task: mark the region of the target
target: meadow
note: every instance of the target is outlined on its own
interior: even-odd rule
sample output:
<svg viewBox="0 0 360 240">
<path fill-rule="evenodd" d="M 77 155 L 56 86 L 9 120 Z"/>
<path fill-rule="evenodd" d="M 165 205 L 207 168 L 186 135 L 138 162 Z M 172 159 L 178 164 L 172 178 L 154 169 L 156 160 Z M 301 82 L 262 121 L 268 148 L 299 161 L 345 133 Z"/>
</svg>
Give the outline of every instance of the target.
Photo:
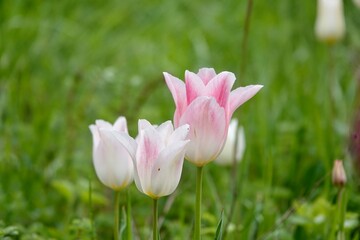
<svg viewBox="0 0 360 240">
<path fill-rule="evenodd" d="M 346 212 L 344 222 L 345 239 L 360 239 L 360 207 L 359 178 L 360 170 L 349 153 L 349 144 L 354 118 L 360 109 L 360 10 L 350 1 L 344 1 L 346 34 L 343 40 L 331 46 L 317 41 L 314 32 L 316 1 L 253 1 L 247 41 L 244 47 L 244 31 L 248 1 L 135 0 L 131 1 L 70 0 L 52 1 L 1 0 L 0 5 L 0 239 L 36 240 L 55 239 L 112 239 L 113 217 L 113 192 L 98 181 L 92 162 L 92 137 L 88 127 L 98 118 L 112 122 L 120 115 L 127 116 L 130 135 L 136 137 L 138 118 L 158 123 L 173 119 L 175 106 L 162 74 L 166 71 L 183 80 L 185 70 L 196 72 L 203 67 L 213 67 L 217 72 L 230 71 L 237 76 L 235 87 L 261 83 L 265 87 L 253 98 L 238 109 L 234 115 L 244 127 L 246 136 L 246 151 L 234 177 L 234 169 L 209 163 L 204 170 L 203 194 L 202 239 L 214 239 L 221 212 L 226 226 L 226 239 L 335 239 L 338 189 L 332 185 L 331 172 L 335 159 L 343 159 L 347 176 L 345 191 Z M 175 193 L 159 200 L 161 239 L 192 239 L 195 192 L 195 167 L 185 160 L 181 181 Z M 129 190 L 131 194 L 133 234 L 135 239 L 151 239 L 152 223 L 151 199 L 144 195 L 132 184 Z M 226 222 L 234 194 L 237 195 L 231 223 Z M 121 198 L 121 206 L 125 206 L 125 193 Z"/>
</svg>

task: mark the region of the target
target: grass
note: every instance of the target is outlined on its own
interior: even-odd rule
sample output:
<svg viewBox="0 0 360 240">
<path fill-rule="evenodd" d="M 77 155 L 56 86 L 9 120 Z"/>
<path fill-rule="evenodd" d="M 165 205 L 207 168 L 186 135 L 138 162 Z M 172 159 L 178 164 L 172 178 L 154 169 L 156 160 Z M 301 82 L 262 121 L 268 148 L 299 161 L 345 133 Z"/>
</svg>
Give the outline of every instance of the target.
<svg viewBox="0 0 360 240">
<path fill-rule="evenodd" d="M 359 10 L 349 1 L 345 2 L 347 33 L 344 40 L 330 49 L 314 38 L 315 1 L 254 1 L 246 56 L 241 53 L 246 1 L 124 1 L 38 1 L 2 0 L 0 7 L 0 238 L 9 239 L 112 239 L 112 193 L 99 183 L 94 173 L 91 158 L 92 138 L 87 126 L 97 119 L 115 120 L 118 115 L 125 115 L 128 119 L 131 134 L 135 136 L 138 117 L 160 123 L 173 117 L 174 105 L 162 75 L 163 70 L 183 79 L 185 69 L 193 71 L 205 66 L 213 67 L 218 71 L 231 71 L 238 75 L 237 86 L 258 83 L 265 86 L 257 96 L 238 110 L 235 115 L 245 127 L 247 147 L 244 159 L 239 165 L 239 199 L 227 239 L 328 239 L 336 202 L 336 190 L 331 184 L 330 172 L 334 159 L 344 159 L 348 176 L 347 197 L 348 201 L 345 228 L 347 239 L 358 239 L 360 226 L 358 213 L 360 208 L 359 180 L 347 151 L 348 134 L 356 109 L 356 86 L 358 78 L 360 55 Z M 161 230 L 162 239 L 186 239 L 191 237 L 195 186 L 195 167 L 185 162 L 182 179 L 175 197 L 159 200 L 159 217 L 166 217 Z M 231 170 L 211 164 L 205 168 L 203 191 L 203 239 L 213 239 L 222 208 L 226 217 L 231 198 Z M 131 186 L 135 236 L 147 240 L 151 234 L 151 200 L 138 193 L 136 186 Z M 90 181 L 92 186 L 92 204 L 89 208 L 89 185 Z M 241 61 L 246 61 L 246 71 L 240 76 Z M 329 85 L 331 77 L 336 84 Z M 125 205 L 125 194 L 122 198 Z"/>
</svg>

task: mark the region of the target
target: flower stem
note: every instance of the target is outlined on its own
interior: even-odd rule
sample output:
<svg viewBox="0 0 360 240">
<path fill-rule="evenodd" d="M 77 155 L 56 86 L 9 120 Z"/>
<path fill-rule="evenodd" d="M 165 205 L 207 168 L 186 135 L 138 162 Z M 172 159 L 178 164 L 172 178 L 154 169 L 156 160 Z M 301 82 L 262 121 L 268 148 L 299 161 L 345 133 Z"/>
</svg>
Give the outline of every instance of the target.
<svg viewBox="0 0 360 240">
<path fill-rule="evenodd" d="M 201 209 L 202 189 L 202 174 L 203 166 L 199 166 L 201 167 L 197 167 L 196 184 L 196 196 L 195 215 L 194 240 L 200 240 L 201 232 Z"/>
<path fill-rule="evenodd" d="M 158 199 L 153 199 L 153 240 L 158 240 Z"/>
<path fill-rule="evenodd" d="M 132 233 L 131 216 L 131 197 L 129 188 L 128 187 L 126 192 L 127 196 L 127 215 L 126 219 L 127 233 L 127 239 L 130 240 L 132 239 Z"/>
<path fill-rule="evenodd" d="M 340 187 L 339 189 L 337 202 L 338 204 L 338 212 L 339 210 L 338 216 L 339 216 L 338 220 L 339 228 L 338 232 L 337 237 L 338 240 L 345 240 L 344 232 L 344 228 L 345 212 L 346 205 L 345 196 L 345 189 L 344 187 Z"/>
<path fill-rule="evenodd" d="M 114 206 L 115 210 L 114 219 L 114 240 L 119 240 L 119 205 L 120 191 L 115 191 L 115 197 Z"/>
</svg>

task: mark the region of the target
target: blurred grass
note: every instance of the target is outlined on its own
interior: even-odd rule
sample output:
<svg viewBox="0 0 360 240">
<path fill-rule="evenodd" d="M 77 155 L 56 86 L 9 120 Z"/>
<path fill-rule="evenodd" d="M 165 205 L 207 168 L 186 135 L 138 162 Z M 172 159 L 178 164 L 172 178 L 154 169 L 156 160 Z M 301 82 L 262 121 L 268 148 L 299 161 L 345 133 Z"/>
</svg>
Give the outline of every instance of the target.
<svg viewBox="0 0 360 240">
<path fill-rule="evenodd" d="M 300 201 L 315 205 L 307 208 L 306 216 L 317 217 L 314 207 L 325 201 L 320 212 L 331 218 L 331 209 L 327 204 L 333 204 L 336 192 L 330 184 L 329 171 L 335 158 L 344 159 L 349 175 L 348 211 L 358 213 L 360 208 L 358 178 L 354 173 L 347 151 L 348 130 L 354 113 L 357 75 L 360 57 L 359 10 L 349 1 L 345 2 L 347 34 L 345 39 L 331 49 L 317 42 L 314 37 L 315 1 L 254 1 L 247 54 L 243 56 L 240 50 L 246 5 L 246 1 L 124 1 L 40 1 L 2 0 L 0 4 L 0 231 L 19 231 L 23 239 L 90 239 L 92 228 L 89 221 L 94 210 L 96 236 L 100 239 L 110 239 L 112 231 L 112 195 L 98 181 L 94 175 L 91 158 L 91 137 L 87 126 L 97 119 L 115 120 L 118 115 L 127 115 L 131 134 L 136 135 L 137 118 L 145 118 L 156 124 L 172 118 L 174 106 L 161 74 L 164 70 L 182 79 L 186 69 L 193 71 L 205 66 L 214 67 L 218 72 L 227 70 L 239 75 L 241 61 L 246 61 L 246 71 L 237 82 L 237 86 L 257 83 L 265 85 L 264 90 L 235 113 L 245 128 L 247 139 L 246 155 L 240 166 L 240 197 L 234 216 L 233 232 L 227 236 L 231 239 L 307 239 L 327 239 L 326 228 L 316 229 L 322 224 L 287 220 L 277 225 L 284 213 Z M 194 167 L 186 162 L 177 196 L 167 214 L 162 230 L 162 239 L 187 239 L 191 234 L 194 197 Z M 204 226 L 207 240 L 214 236 L 221 210 L 224 206 L 226 218 L 231 196 L 229 171 L 211 164 L 206 168 L 207 180 L 204 184 Z M 150 200 L 138 193 L 136 188 L 131 186 L 136 233 L 142 239 L 147 239 L 151 232 Z M 93 183 L 93 210 L 88 206 L 88 181 Z M 354 240 L 359 234 L 359 223 L 355 224 L 348 233 Z M 329 51 L 333 56 L 334 68 L 329 74 Z M 160 201 L 160 209 L 166 205 L 167 198 Z M 330 86 L 335 92 L 331 101 Z M 336 84 L 329 86 L 331 77 Z M 304 217 L 301 211 L 294 216 Z"/>
</svg>

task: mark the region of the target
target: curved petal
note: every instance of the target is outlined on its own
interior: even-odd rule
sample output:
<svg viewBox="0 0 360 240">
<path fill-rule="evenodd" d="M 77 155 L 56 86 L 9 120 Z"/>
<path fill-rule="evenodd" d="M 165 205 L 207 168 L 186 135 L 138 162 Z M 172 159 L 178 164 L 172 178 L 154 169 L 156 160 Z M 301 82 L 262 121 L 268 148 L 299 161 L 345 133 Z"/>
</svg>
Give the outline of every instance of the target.
<svg viewBox="0 0 360 240">
<path fill-rule="evenodd" d="M 138 141 L 138 145 L 136 153 L 136 167 L 139 179 L 143 192 L 146 192 L 151 186 L 151 169 L 153 169 L 154 164 L 159 154 L 164 147 L 162 140 L 159 135 L 157 131 L 153 128 L 147 128 L 140 131 Z"/>
<path fill-rule="evenodd" d="M 97 147 L 100 141 L 100 136 L 98 131 L 98 127 L 95 125 L 93 124 L 89 126 L 89 128 L 92 134 L 93 140 L 93 150 Z"/>
<path fill-rule="evenodd" d="M 216 73 L 214 69 L 212 68 L 202 68 L 200 69 L 199 70 L 197 75 L 202 79 L 202 80 L 205 85 L 207 85 L 210 81 L 211 80 L 216 76 Z"/>
<path fill-rule="evenodd" d="M 175 190 L 179 183 L 181 176 L 186 146 L 190 140 L 178 142 L 166 148 L 160 153 L 158 158 L 153 167 L 151 173 L 151 177 L 152 181 L 151 184 L 151 188 L 145 191 L 146 194 L 153 198 L 157 198 L 171 194 Z"/>
<path fill-rule="evenodd" d="M 112 124 L 109 123 L 109 122 L 102 120 L 96 120 L 95 122 L 97 127 L 100 128 L 104 128 L 111 129 L 113 128 Z"/>
<path fill-rule="evenodd" d="M 213 161 L 218 155 L 220 153 L 225 141 L 227 134 L 227 122 L 224 108 L 220 107 L 214 98 L 204 96 L 198 98 L 190 104 L 180 120 L 180 125 L 185 124 L 190 124 L 190 129 L 188 137 L 191 141 L 186 152 L 186 158 L 191 162 L 198 166 L 202 166 L 209 162 Z"/>
<path fill-rule="evenodd" d="M 168 73 L 164 72 L 163 74 L 167 85 L 169 89 L 172 94 L 176 106 L 176 110 L 174 118 L 174 120 L 175 126 L 178 122 L 178 120 L 181 115 L 185 109 L 187 105 L 187 101 L 185 85 L 184 82 L 179 79 L 175 77 L 174 77 Z"/>
<path fill-rule="evenodd" d="M 187 101 L 188 106 L 193 100 L 199 96 L 202 96 L 205 90 L 205 86 L 202 80 L 199 76 L 192 72 L 188 71 L 186 71 L 185 74 L 185 82 Z"/>
<path fill-rule="evenodd" d="M 234 83 L 236 78 L 234 74 L 230 72 L 222 72 L 219 74 L 210 81 L 206 87 L 206 95 L 209 96 L 213 96 L 216 100 L 220 106 L 226 108 L 227 106 L 230 93 L 232 87 Z"/>
<path fill-rule="evenodd" d="M 108 130 L 104 129 L 99 129 L 99 133 L 101 140 L 98 146 L 93 153 L 93 158 L 95 170 L 98 177 L 103 184 L 115 190 L 119 190 L 124 188 L 132 182 L 133 178 L 133 166 L 132 159 L 128 152 L 120 142 L 116 139 L 114 135 L 110 134 Z"/>
<path fill-rule="evenodd" d="M 140 131 L 150 127 L 150 128 L 154 128 L 154 127 L 150 122 L 145 119 L 139 119 L 138 122 L 138 129 L 139 133 Z"/>
<path fill-rule="evenodd" d="M 114 130 L 102 129 L 102 134 L 105 135 L 113 135 L 116 139 L 126 150 L 133 160 L 134 159 L 135 159 L 137 144 L 135 140 L 126 133 L 125 132 L 121 132 Z M 108 136 L 109 138 L 111 137 L 109 136 Z"/>
<path fill-rule="evenodd" d="M 246 141 L 244 128 L 241 125 L 238 130 L 238 142 L 237 146 L 236 159 L 239 161 L 241 161 L 243 157 L 246 147 Z"/>
<path fill-rule="evenodd" d="M 230 100 L 229 104 L 228 117 L 230 119 L 233 113 L 236 109 L 255 95 L 263 86 L 264 85 L 251 85 L 244 87 L 240 87 L 236 89 L 230 93 Z"/>
<path fill-rule="evenodd" d="M 173 132 L 174 130 L 173 126 L 171 122 L 172 121 L 166 121 L 156 128 L 156 130 L 159 134 L 164 143 L 165 144 L 166 144 L 169 138 Z"/>
<path fill-rule="evenodd" d="M 115 122 L 113 126 L 114 129 L 121 132 L 125 132 L 128 133 L 127 124 L 126 118 L 122 116 L 120 116 Z"/>
<path fill-rule="evenodd" d="M 187 124 L 185 124 L 175 129 L 175 130 L 171 135 L 168 141 L 168 145 L 171 145 L 179 141 L 181 141 L 185 140 L 189 132 L 190 128 L 191 127 Z"/>
</svg>

